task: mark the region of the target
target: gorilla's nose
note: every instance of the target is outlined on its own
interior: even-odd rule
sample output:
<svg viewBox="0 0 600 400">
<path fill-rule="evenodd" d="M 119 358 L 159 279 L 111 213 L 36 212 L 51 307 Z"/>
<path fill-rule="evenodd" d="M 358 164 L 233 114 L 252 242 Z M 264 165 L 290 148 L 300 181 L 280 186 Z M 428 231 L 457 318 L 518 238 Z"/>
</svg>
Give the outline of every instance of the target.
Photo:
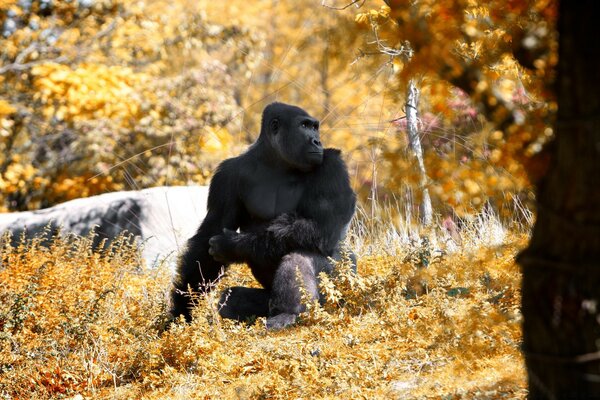
<svg viewBox="0 0 600 400">
<path fill-rule="evenodd" d="M 320 141 L 316 138 L 311 138 L 310 143 L 311 141 L 311 144 L 317 147 L 322 147 L 322 145 Z"/>
</svg>

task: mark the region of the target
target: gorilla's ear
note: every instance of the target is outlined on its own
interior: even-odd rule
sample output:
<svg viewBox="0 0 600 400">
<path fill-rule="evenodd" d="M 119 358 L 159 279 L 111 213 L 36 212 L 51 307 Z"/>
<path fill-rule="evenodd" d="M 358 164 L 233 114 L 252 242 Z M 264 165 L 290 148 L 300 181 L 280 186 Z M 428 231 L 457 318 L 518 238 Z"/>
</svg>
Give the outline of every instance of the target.
<svg viewBox="0 0 600 400">
<path fill-rule="evenodd" d="M 277 118 L 275 118 L 271 120 L 270 125 L 271 132 L 274 134 L 277 134 L 279 129 L 279 119 Z"/>
</svg>

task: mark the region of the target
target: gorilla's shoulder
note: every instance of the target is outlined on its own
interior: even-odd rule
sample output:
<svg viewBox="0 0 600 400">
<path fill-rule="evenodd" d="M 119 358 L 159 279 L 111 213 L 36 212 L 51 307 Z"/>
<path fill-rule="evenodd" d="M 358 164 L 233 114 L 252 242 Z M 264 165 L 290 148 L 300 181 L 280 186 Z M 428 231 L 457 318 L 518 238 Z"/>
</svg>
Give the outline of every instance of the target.
<svg viewBox="0 0 600 400">
<path fill-rule="evenodd" d="M 329 148 L 325 148 L 323 155 L 323 161 L 320 167 L 315 172 L 315 182 L 325 182 L 326 185 L 336 185 L 338 182 L 343 185 L 348 179 L 347 167 L 342 157 L 342 153 L 339 149 Z"/>
<path fill-rule="evenodd" d="M 211 180 L 211 187 L 227 187 L 229 188 L 236 187 L 239 181 L 240 161 L 239 157 L 234 157 L 225 160 L 220 163 L 217 168 Z"/>
<path fill-rule="evenodd" d="M 336 168 L 345 168 L 345 164 L 343 160 L 341 150 L 333 148 L 326 148 L 323 153 L 323 160 L 322 167 L 327 169 Z"/>
<path fill-rule="evenodd" d="M 238 157 L 234 157 L 223 160 L 218 166 L 215 174 L 228 175 L 235 174 L 239 169 L 241 161 L 239 155 Z"/>
</svg>

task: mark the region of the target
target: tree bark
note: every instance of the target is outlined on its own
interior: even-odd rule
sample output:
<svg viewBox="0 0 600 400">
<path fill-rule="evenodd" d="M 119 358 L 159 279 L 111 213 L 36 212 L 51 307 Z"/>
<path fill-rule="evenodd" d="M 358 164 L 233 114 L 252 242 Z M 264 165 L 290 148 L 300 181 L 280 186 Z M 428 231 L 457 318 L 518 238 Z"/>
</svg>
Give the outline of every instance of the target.
<svg viewBox="0 0 600 400">
<path fill-rule="evenodd" d="M 556 83 L 558 110 L 554 141 L 548 149 L 552 157 L 551 166 L 537 189 L 538 215 L 529 246 L 518 258 L 523 268 L 522 295 L 523 333 L 523 347 L 528 375 L 530 399 L 577 399 L 600 398 L 600 139 L 600 42 L 596 25 L 600 20 L 600 7 L 591 0 L 561 1 L 558 24 L 559 38 L 559 60 Z"/>
<path fill-rule="evenodd" d="M 432 222 L 432 208 L 430 196 L 428 190 L 428 180 L 423 158 L 423 152 L 419 134 L 418 123 L 418 110 L 419 92 L 412 80 L 408 83 L 406 106 L 407 129 L 410 145 L 417 159 L 420 178 L 421 201 L 420 208 L 420 216 L 421 222 L 425 225 L 430 225 Z"/>
</svg>

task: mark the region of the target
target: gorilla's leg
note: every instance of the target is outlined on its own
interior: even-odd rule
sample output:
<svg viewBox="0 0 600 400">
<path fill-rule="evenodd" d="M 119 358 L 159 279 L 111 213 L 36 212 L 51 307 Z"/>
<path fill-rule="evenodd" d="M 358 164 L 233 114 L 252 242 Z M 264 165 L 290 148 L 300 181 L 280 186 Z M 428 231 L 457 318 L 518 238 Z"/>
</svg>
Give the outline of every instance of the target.
<svg viewBox="0 0 600 400">
<path fill-rule="evenodd" d="M 311 253 L 291 253 L 283 257 L 283 258 L 275 274 L 269 305 L 269 316 L 267 320 L 267 329 L 280 329 L 292 324 L 295 322 L 298 315 L 306 310 L 306 306 L 302 302 L 302 298 L 300 287 L 303 287 L 311 300 L 319 299 L 317 275 L 327 261 L 324 257 Z"/>
<path fill-rule="evenodd" d="M 240 321 L 249 321 L 256 317 L 264 317 L 268 316 L 270 292 L 266 289 L 239 287 L 233 287 L 223 291 L 219 303 L 220 308 L 219 313 L 223 318 L 234 319 Z"/>
</svg>

